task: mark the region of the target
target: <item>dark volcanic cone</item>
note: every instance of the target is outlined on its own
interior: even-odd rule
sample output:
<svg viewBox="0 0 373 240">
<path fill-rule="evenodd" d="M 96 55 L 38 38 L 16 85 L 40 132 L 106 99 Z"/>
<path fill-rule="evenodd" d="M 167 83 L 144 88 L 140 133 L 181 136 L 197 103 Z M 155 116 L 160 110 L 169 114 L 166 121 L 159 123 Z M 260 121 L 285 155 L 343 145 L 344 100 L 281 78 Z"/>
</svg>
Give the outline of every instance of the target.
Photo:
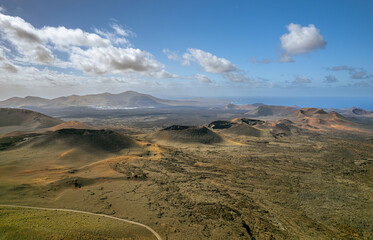
<svg viewBox="0 0 373 240">
<path fill-rule="evenodd" d="M 132 147 L 136 146 L 135 141 L 131 138 L 125 135 L 117 133 L 113 131 L 105 130 L 74 129 L 61 129 L 41 137 L 32 145 L 35 147 L 45 147 L 53 145 L 54 146 L 66 146 L 70 147 L 81 148 L 87 151 L 100 151 L 116 153 L 123 149 Z"/>
<path fill-rule="evenodd" d="M 172 142 L 193 143 L 197 143 L 210 144 L 222 142 L 222 138 L 217 134 L 205 127 L 183 126 L 178 125 L 174 125 L 163 129 L 154 134 L 154 137 L 159 140 L 162 140 Z"/>
</svg>

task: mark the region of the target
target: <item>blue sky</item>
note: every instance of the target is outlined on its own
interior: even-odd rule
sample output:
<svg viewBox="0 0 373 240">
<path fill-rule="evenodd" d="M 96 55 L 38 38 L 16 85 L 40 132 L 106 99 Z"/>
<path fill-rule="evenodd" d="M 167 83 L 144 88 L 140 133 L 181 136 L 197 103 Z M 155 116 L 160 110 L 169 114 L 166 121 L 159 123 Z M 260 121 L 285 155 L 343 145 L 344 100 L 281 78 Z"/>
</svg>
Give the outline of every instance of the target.
<svg viewBox="0 0 373 240">
<path fill-rule="evenodd" d="M 205 96 L 211 97 L 238 96 L 338 96 L 342 97 L 373 96 L 373 1 L 175 1 L 10 1 L 0 1 L 1 10 L 0 27 L 1 38 L 0 67 L 0 99 L 16 96 L 37 95 L 47 97 L 54 97 L 62 95 L 108 92 L 118 93 L 129 89 L 164 97 L 182 97 Z"/>
</svg>

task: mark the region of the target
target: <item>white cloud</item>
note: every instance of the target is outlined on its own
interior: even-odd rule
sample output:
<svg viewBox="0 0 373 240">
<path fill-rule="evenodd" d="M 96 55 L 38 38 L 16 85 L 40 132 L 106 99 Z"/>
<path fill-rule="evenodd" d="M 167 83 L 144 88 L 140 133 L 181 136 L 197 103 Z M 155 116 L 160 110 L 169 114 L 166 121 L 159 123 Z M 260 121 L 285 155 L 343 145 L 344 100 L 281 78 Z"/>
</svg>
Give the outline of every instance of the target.
<svg viewBox="0 0 373 240">
<path fill-rule="evenodd" d="M 240 83 L 245 85 L 248 87 L 258 88 L 263 87 L 273 87 L 271 83 L 266 79 L 262 78 L 255 78 L 249 77 L 239 72 L 234 72 L 230 73 L 224 73 L 223 76 L 226 79 L 232 81 L 230 82 Z"/>
<path fill-rule="evenodd" d="M 372 75 L 368 73 L 365 69 L 361 68 L 350 67 L 346 65 L 341 65 L 343 66 L 335 66 L 331 68 L 328 68 L 328 70 L 335 71 L 348 71 L 349 74 L 352 79 L 368 79 L 372 77 Z"/>
<path fill-rule="evenodd" d="M 304 76 L 297 76 L 293 82 L 291 83 L 294 85 L 303 85 L 311 83 L 311 80 L 308 78 Z"/>
<path fill-rule="evenodd" d="M 367 72 L 363 70 L 359 71 L 356 71 L 351 73 L 351 77 L 354 79 L 368 79 L 369 77 Z"/>
<path fill-rule="evenodd" d="M 180 58 L 176 52 L 173 52 L 168 49 L 164 49 L 162 50 L 165 55 L 166 53 L 167 58 L 171 60 L 178 61 L 180 61 Z"/>
<path fill-rule="evenodd" d="M 212 83 L 211 79 L 209 79 L 206 75 L 200 74 L 195 74 L 194 76 L 199 82 L 204 83 Z"/>
<path fill-rule="evenodd" d="M 18 67 L 16 66 L 8 60 L 6 55 L 5 52 L 6 49 L 0 47 L 0 69 L 4 70 L 9 73 L 14 73 L 18 72 Z"/>
<path fill-rule="evenodd" d="M 99 75 L 106 74 L 121 74 L 131 72 L 147 73 L 147 76 L 158 78 L 168 78 L 177 76 L 164 71 L 164 65 L 156 61 L 152 54 L 142 50 L 129 47 L 129 42 L 126 37 L 133 34 L 117 24 L 112 25 L 114 32 L 110 32 L 103 30 L 97 30 L 93 33 L 86 32 L 78 28 L 74 29 L 69 29 L 63 26 L 56 27 L 46 26 L 39 29 L 34 27 L 29 23 L 20 18 L 6 15 L 0 13 L 0 29 L 1 39 L 9 43 L 16 50 L 14 60 L 25 65 L 34 64 L 48 66 L 55 66 L 63 68 L 69 67 L 81 70 L 86 73 Z M 67 54 L 68 58 L 66 61 L 59 58 L 59 52 Z"/>
<path fill-rule="evenodd" d="M 78 28 L 76 29 L 68 29 L 62 26 L 58 27 L 45 27 L 37 31 L 39 37 L 46 42 L 50 42 L 56 47 L 63 50 L 63 47 L 72 46 L 97 47 L 101 47 L 108 46 L 112 43 L 109 39 L 105 39 L 96 34 L 92 33 L 88 33 Z"/>
<path fill-rule="evenodd" d="M 329 83 L 334 83 L 338 81 L 335 76 L 331 75 L 327 75 L 329 76 L 326 76 L 324 82 Z"/>
<path fill-rule="evenodd" d="M 27 59 L 24 60 L 33 63 L 37 63 L 50 64 L 54 61 L 54 57 L 50 49 L 45 46 L 36 29 L 30 24 L 26 22 L 22 19 L 18 17 L 14 17 L 5 15 L 0 13 L 0 30 L 2 37 L 9 41 L 17 50 L 21 54 Z"/>
<path fill-rule="evenodd" d="M 131 44 L 127 38 L 128 37 L 131 35 L 135 35 L 130 31 L 128 31 L 123 28 L 119 25 L 113 24 L 115 25 L 111 25 L 115 32 L 110 32 L 106 30 L 101 30 L 96 28 L 94 29 L 95 33 L 109 40 L 110 40 L 110 42 L 114 44 L 127 46 L 129 47 L 132 45 Z"/>
<path fill-rule="evenodd" d="M 251 79 L 247 77 L 242 74 L 238 73 L 226 73 L 222 75 L 224 76 L 223 77 L 233 82 L 249 82 Z"/>
<path fill-rule="evenodd" d="M 203 71 L 210 73 L 218 74 L 222 76 L 223 78 L 236 83 L 249 83 L 253 86 L 260 87 L 265 85 L 264 81 L 251 78 L 245 75 L 243 71 L 233 64 L 227 59 L 218 57 L 208 52 L 206 52 L 200 49 L 190 48 L 180 57 L 177 53 L 171 51 L 168 49 L 162 49 L 169 59 L 174 60 L 179 62 L 185 66 L 190 66 L 192 62 L 196 62 L 201 66 Z M 194 76 L 197 80 L 201 82 L 208 83 L 212 82 L 207 76 L 200 74 L 195 74 Z M 263 62 L 270 63 L 268 59 Z"/>
<path fill-rule="evenodd" d="M 193 48 L 189 48 L 185 54 L 183 54 L 184 65 L 190 65 L 190 62 L 196 62 L 203 68 L 205 72 L 214 73 L 226 73 L 231 72 L 237 70 L 237 67 L 228 60 L 224 58 L 220 58 L 208 52 L 206 52 L 202 50 Z"/>
<path fill-rule="evenodd" d="M 168 72 L 163 69 L 162 70 L 154 72 L 146 72 L 144 75 L 148 77 L 160 79 L 175 78 L 181 77 L 175 74 L 172 74 Z"/>
<path fill-rule="evenodd" d="M 138 49 L 128 48 L 119 48 L 112 46 L 107 47 L 94 47 L 86 50 L 79 48 L 73 48 L 70 57 L 71 62 L 85 72 L 88 73 L 100 75 L 110 73 L 144 72 L 149 71 L 158 71 L 162 69 L 163 65 L 154 59 L 150 53 Z"/>
<path fill-rule="evenodd" d="M 289 33 L 285 34 L 280 37 L 281 45 L 283 52 L 279 60 L 281 62 L 289 62 L 293 61 L 291 57 L 295 55 L 308 53 L 312 51 L 316 51 L 318 49 L 323 49 L 327 43 L 324 39 L 322 35 L 320 35 L 320 30 L 316 28 L 313 24 L 309 24 L 308 27 L 303 27 L 298 24 L 290 23 L 287 27 Z"/>
<path fill-rule="evenodd" d="M 121 26 L 117 24 L 113 24 L 112 27 L 116 32 L 119 35 L 124 37 L 128 37 L 129 36 L 131 32 L 126 30 Z"/>
<path fill-rule="evenodd" d="M 50 70 L 48 68 L 40 69 L 33 67 L 27 67 L 17 66 L 17 72 L 9 72 L 2 71 L 2 75 L 0 79 L 0 85 L 6 84 L 10 84 L 23 86 L 28 87 L 36 87 L 34 86 L 42 87 L 60 85 L 60 86 L 65 85 L 75 85 L 82 82 L 83 77 L 70 74 L 63 73 L 58 71 Z"/>
<path fill-rule="evenodd" d="M 284 54 L 282 54 L 279 59 L 279 62 L 294 62 L 294 61 L 291 56 Z"/>
</svg>

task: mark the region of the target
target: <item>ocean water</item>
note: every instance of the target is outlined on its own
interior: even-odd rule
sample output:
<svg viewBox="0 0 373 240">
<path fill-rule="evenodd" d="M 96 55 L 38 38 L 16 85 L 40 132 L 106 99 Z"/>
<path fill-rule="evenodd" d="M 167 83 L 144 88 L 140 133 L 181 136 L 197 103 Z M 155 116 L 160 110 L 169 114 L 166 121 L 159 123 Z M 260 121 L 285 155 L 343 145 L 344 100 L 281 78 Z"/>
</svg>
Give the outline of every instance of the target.
<svg viewBox="0 0 373 240">
<path fill-rule="evenodd" d="M 357 107 L 372 111 L 373 109 L 373 96 L 371 97 L 227 97 L 222 99 L 228 100 L 235 104 L 246 104 L 261 103 L 269 105 L 278 105 L 291 106 L 296 105 L 302 107 L 310 107 L 323 108 L 325 109 L 330 108 L 334 108 L 339 109 L 344 108 Z"/>
</svg>

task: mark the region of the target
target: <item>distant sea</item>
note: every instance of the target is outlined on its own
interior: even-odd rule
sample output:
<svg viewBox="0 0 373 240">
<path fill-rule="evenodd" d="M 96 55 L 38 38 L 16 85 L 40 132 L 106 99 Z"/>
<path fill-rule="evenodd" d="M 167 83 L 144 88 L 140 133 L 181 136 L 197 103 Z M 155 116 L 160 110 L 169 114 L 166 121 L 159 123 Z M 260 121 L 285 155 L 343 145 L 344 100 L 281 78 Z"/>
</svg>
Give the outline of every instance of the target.
<svg viewBox="0 0 373 240">
<path fill-rule="evenodd" d="M 372 111 L 373 109 L 373 97 L 225 97 L 221 99 L 230 101 L 235 104 L 246 104 L 261 103 L 269 105 L 278 105 L 291 106 L 296 105 L 302 107 L 310 107 L 323 108 L 325 109 L 330 108 L 334 108 L 339 109 L 344 108 L 357 107 Z"/>
</svg>

